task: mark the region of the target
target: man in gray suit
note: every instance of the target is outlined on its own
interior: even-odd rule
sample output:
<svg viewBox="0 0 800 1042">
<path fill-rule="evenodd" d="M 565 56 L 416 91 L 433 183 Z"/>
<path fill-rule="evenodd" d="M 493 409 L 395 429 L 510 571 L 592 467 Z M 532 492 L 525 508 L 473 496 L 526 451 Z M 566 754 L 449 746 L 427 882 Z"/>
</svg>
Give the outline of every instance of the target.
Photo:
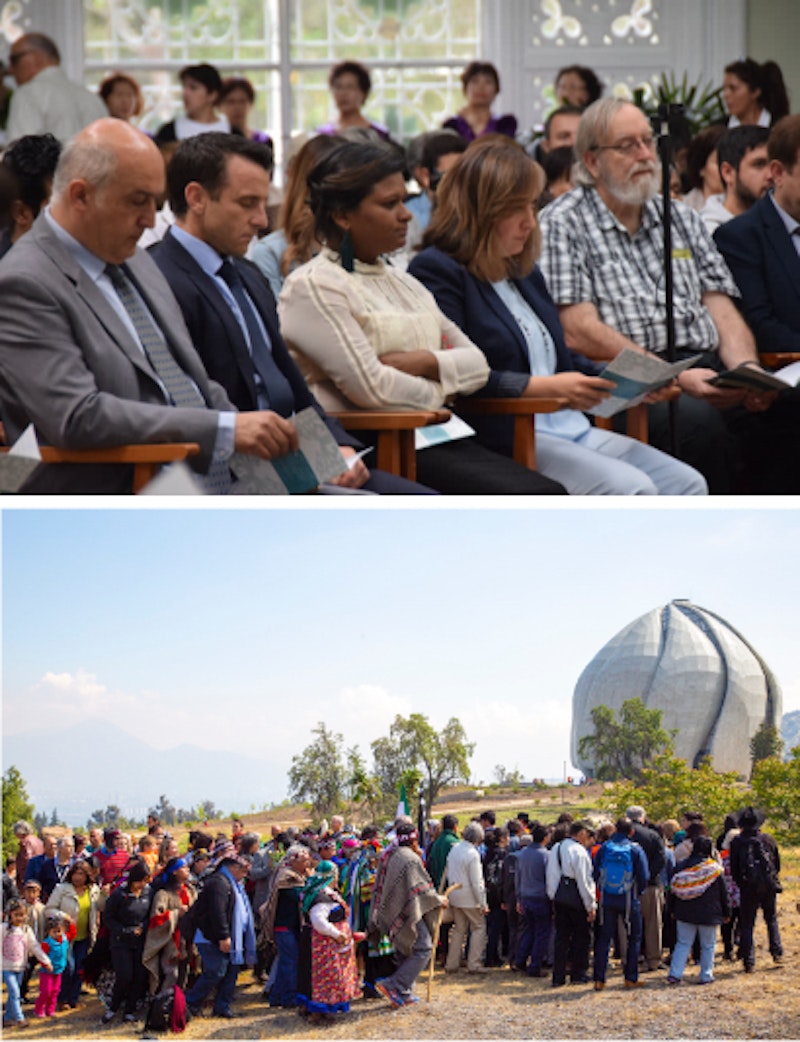
<svg viewBox="0 0 800 1042">
<path fill-rule="evenodd" d="M 164 164 L 150 138 L 120 120 L 102 119 L 88 126 L 65 147 L 55 175 L 50 207 L 0 264 L 0 409 L 11 443 L 31 421 L 42 443 L 72 449 L 111 447 L 127 443 L 198 442 L 201 451 L 192 463 L 200 472 L 219 470 L 235 450 L 270 460 L 298 447 L 293 423 L 271 412 L 236 412 L 221 386 L 209 380 L 189 338 L 179 307 L 152 259 L 136 247 L 141 231 L 153 225 L 157 200 L 164 191 Z M 23 491 L 79 493 L 131 491 L 131 468 L 117 465 L 50 465 L 39 469 Z"/>
</svg>

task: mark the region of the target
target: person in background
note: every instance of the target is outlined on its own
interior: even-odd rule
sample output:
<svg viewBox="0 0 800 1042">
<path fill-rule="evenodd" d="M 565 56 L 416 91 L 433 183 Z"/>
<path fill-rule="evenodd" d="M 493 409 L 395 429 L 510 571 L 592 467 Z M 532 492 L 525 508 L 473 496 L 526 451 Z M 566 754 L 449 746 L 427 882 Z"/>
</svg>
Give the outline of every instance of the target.
<svg viewBox="0 0 800 1042">
<path fill-rule="evenodd" d="M 255 90 L 250 80 L 245 77 L 228 77 L 223 80 L 220 96 L 219 108 L 229 122 L 232 132 L 237 132 L 250 139 L 265 144 L 273 145 L 271 138 L 266 132 L 252 129 L 248 125 L 251 112 L 256 100 Z"/>
<path fill-rule="evenodd" d="M 78 1008 L 82 979 L 82 969 L 88 954 L 96 940 L 100 922 L 100 888 L 91 879 L 89 866 L 85 860 L 77 860 L 70 868 L 64 880 L 55 887 L 47 903 L 47 909 L 64 915 L 75 928 L 71 938 L 70 958 L 62 980 L 59 1001 L 62 1005 L 74 1009 Z"/>
<path fill-rule="evenodd" d="M 555 80 L 555 93 L 559 105 L 571 105 L 583 110 L 602 96 L 604 85 L 595 72 L 589 67 L 578 65 L 571 65 L 558 70 Z"/>
<path fill-rule="evenodd" d="M 482 961 L 487 935 L 486 919 L 489 909 L 478 847 L 484 841 L 484 831 L 479 823 L 472 821 L 463 829 L 461 841 L 451 848 L 447 858 L 446 875 L 448 886 L 460 885 L 450 896 L 450 904 L 453 911 L 454 921 L 445 970 L 449 973 L 459 972 L 463 947 L 468 933 L 467 973 L 485 973 L 486 969 Z"/>
<path fill-rule="evenodd" d="M 2 165 L 12 178 L 13 196 L 10 202 L 9 218 L 3 231 L 7 246 L 5 250 L 0 247 L 0 256 L 26 233 L 30 230 L 36 217 L 49 201 L 53 178 L 61 150 L 61 144 L 51 133 L 37 135 L 26 135 L 10 143 L 2 154 Z"/>
<path fill-rule="evenodd" d="M 572 146 L 555 148 L 543 155 L 541 164 L 546 180 L 545 187 L 539 198 L 538 205 L 540 211 L 551 202 L 572 189 L 574 185 L 572 181 L 572 169 L 574 161 L 574 155 Z"/>
<path fill-rule="evenodd" d="M 317 128 L 317 133 L 330 136 L 354 128 L 361 128 L 369 130 L 384 140 L 390 140 L 389 130 L 381 124 L 369 120 L 362 114 L 362 109 L 372 89 L 372 81 L 368 69 L 360 62 L 348 60 L 335 64 L 329 72 L 328 85 L 338 112 L 338 118 Z"/>
<path fill-rule="evenodd" d="M 768 127 L 790 113 L 789 100 L 781 69 L 773 60 L 760 64 L 750 57 L 734 61 L 725 67 L 722 90 L 724 102 L 729 114 L 728 127 L 732 128 L 745 124 L 754 124 L 764 127 Z"/>
<path fill-rule="evenodd" d="M 42 950 L 47 956 L 50 962 L 50 967 L 44 965 L 40 968 L 39 991 L 35 1005 L 35 1014 L 37 1018 L 50 1018 L 55 1015 L 63 974 L 67 967 L 70 932 L 74 935 L 74 927 L 69 932 L 66 926 L 65 918 L 61 913 L 52 912 L 47 915 L 46 936 L 41 945 Z"/>
<path fill-rule="evenodd" d="M 717 154 L 717 146 L 726 132 L 726 128 L 718 123 L 699 131 L 690 142 L 686 160 L 685 181 L 689 189 L 681 198 L 683 202 L 698 213 L 711 196 L 721 194 L 724 188 L 720 175 Z"/>
<path fill-rule="evenodd" d="M 473 61 L 466 66 L 461 75 L 462 88 L 467 102 L 458 113 L 444 122 L 442 127 L 456 131 L 465 141 L 469 142 L 482 135 L 497 133 L 513 138 L 517 131 L 517 120 L 515 116 L 508 114 L 498 117 L 492 115 L 491 108 L 501 88 L 499 74 L 495 66 L 491 62 Z"/>
<path fill-rule="evenodd" d="M 767 142 L 770 132 L 767 128 L 753 125 L 744 125 L 729 130 L 719 142 L 717 153 L 720 175 L 724 187 L 723 194 L 709 197 L 700 213 L 708 232 L 713 235 L 717 228 L 747 211 L 772 188 L 770 165 L 767 150 Z"/>
<path fill-rule="evenodd" d="M 141 89 L 137 81 L 127 73 L 115 72 L 105 78 L 101 83 L 98 89 L 98 94 L 105 104 L 110 116 L 129 122 L 142 113 L 144 105 Z"/>
<path fill-rule="evenodd" d="M 6 131 L 7 139 L 12 141 L 24 135 L 51 133 L 64 143 L 90 123 L 106 114 L 105 107 L 98 96 L 68 78 L 61 67 L 60 53 L 54 41 L 42 33 L 30 32 L 19 36 L 10 47 L 9 61 L 17 86 L 12 95 Z"/>
<path fill-rule="evenodd" d="M 468 146 L 463 138 L 453 130 L 429 131 L 411 141 L 408 150 L 408 161 L 411 172 L 422 190 L 418 195 L 409 196 L 405 204 L 412 214 L 406 247 L 411 252 L 419 244 L 430 220 L 439 182 Z"/>
<path fill-rule="evenodd" d="M 230 124 L 227 117 L 217 113 L 222 91 L 222 80 L 217 68 L 207 63 L 187 66 L 179 72 L 179 77 L 182 87 L 184 114 L 162 125 L 155 135 L 155 142 L 162 151 L 166 150 L 165 157 L 171 155 L 177 142 L 196 135 L 211 131 L 230 132 Z"/>
<path fill-rule="evenodd" d="M 700 972 L 698 984 L 713 984 L 714 955 L 718 925 L 730 921 L 731 909 L 721 864 L 712 856 L 712 840 L 705 835 L 694 839 L 692 854 L 687 859 L 678 863 L 671 881 L 669 910 L 677 922 L 677 940 L 669 968 L 668 984 L 675 985 L 681 982 L 686 964 L 696 938 L 700 940 Z"/>
<path fill-rule="evenodd" d="M 34 833 L 31 825 L 26 820 L 20 820 L 14 824 L 13 831 L 19 845 L 15 863 L 16 873 L 15 877 L 17 886 L 21 886 L 25 882 L 28 865 L 32 858 L 44 855 L 44 844 Z"/>
</svg>

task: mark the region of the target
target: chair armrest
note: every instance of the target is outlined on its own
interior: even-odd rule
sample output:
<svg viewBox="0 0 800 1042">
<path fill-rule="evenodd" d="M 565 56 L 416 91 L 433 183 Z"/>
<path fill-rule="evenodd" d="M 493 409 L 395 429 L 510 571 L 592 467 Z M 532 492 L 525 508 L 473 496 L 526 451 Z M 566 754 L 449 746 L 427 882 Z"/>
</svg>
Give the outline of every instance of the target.
<svg viewBox="0 0 800 1042">
<path fill-rule="evenodd" d="M 459 412 L 468 415 L 492 415 L 513 417 L 513 459 L 531 469 L 535 469 L 535 430 L 533 417 L 537 414 L 552 413 L 567 407 L 567 399 L 557 398 L 510 397 L 497 398 L 476 397 L 457 398 L 456 407 Z"/>
<path fill-rule="evenodd" d="M 376 463 L 377 468 L 412 481 L 416 480 L 416 455 L 414 441 L 414 430 L 425 426 L 447 422 L 452 414 L 446 409 L 427 410 L 402 410 L 390 411 L 368 410 L 349 410 L 330 413 L 349 431 L 368 430 L 377 432 Z"/>
<path fill-rule="evenodd" d="M 759 360 L 765 367 L 778 369 L 788 364 L 795 362 L 800 361 L 800 352 L 763 352 L 759 354 Z"/>
<path fill-rule="evenodd" d="M 111 463 L 132 464 L 134 468 L 133 492 L 137 493 L 154 477 L 160 465 L 185 459 L 199 453 L 199 445 L 195 443 L 160 443 L 156 444 L 130 444 L 108 448 L 79 450 L 73 450 L 40 445 L 40 453 L 44 463 L 59 463 L 94 464 Z"/>
</svg>

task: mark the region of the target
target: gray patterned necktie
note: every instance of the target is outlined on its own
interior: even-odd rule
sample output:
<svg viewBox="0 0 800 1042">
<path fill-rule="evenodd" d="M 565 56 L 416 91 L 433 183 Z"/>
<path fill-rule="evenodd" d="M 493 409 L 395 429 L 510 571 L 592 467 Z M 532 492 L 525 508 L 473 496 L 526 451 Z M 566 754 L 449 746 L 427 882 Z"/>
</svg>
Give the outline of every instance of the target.
<svg viewBox="0 0 800 1042">
<path fill-rule="evenodd" d="M 116 265 L 108 264 L 105 269 L 134 327 L 146 355 L 168 395 L 171 403 L 175 406 L 205 408 L 206 404 L 196 385 L 179 366 L 170 351 L 165 339 L 147 311 L 124 269 Z"/>
<path fill-rule="evenodd" d="M 130 279 L 120 266 L 107 264 L 105 269 L 132 323 L 146 356 L 166 391 L 171 405 L 178 407 L 206 408 L 207 404 L 193 380 L 182 370 L 172 355 L 166 341 L 141 300 Z M 208 492 L 212 494 L 225 494 L 230 491 L 231 479 L 227 461 L 215 459 L 203 481 Z"/>
</svg>

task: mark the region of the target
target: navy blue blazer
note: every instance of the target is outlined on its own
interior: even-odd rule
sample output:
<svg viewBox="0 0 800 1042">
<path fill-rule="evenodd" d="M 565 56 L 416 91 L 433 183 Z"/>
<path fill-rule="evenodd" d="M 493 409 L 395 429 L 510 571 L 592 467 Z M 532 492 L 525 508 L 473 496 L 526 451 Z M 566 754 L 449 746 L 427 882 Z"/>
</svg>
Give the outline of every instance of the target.
<svg viewBox="0 0 800 1042">
<path fill-rule="evenodd" d="M 152 247 L 149 251 L 164 275 L 182 311 L 194 345 L 207 372 L 225 388 L 232 402 L 243 412 L 258 409 L 254 366 L 241 328 L 232 310 L 212 278 L 208 276 L 169 230 L 163 240 Z M 310 406 L 320 415 L 338 444 L 359 448 L 361 443 L 346 433 L 337 420 L 326 415 L 307 385 L 290 355 L 280 332 L 274 297 L 263 275 L 252 263 L 238 258 L 231 258 L 262 320 L 271 340 L 274 361 L 292 386 L 296 412 Z"/>
<path fill-rule="evenodd" d="M 518 397 L 523 393 L 530 375 L 530 363 L 526 343 L 517 323 L 490 283 L 480 280 L 459 263 L 436 247 L 429 247 L 418 253 L 407 270 L 431 291 L 444 314 L 458 325 L 485 354 L 492 371 L 488 382 L 478 394 L 482 396 Z M 543 277 L 537 266 L 526 278 L 512 280 L 520 293 L 546 326 L 555 342 L 557 372 L 573 371 L 576 367 L 566 344 L 557 308 L 549 294 Z M 470 417 L 468 422 L 475 428 L 479 438 L 486 446 L 507 455 L 513 455 L 513 419 L 506 417 Z"/>
<path fill-rule="evenodd" d="M 800 352 L 800 257 L 770 197 L 765 195 L 748 212 L 721 225 L 714 233 L 714 238 L 732 273 L 742 296 L 739 306 L 745 319 L 753 331 L 759 352 Z"/>
</svg>

